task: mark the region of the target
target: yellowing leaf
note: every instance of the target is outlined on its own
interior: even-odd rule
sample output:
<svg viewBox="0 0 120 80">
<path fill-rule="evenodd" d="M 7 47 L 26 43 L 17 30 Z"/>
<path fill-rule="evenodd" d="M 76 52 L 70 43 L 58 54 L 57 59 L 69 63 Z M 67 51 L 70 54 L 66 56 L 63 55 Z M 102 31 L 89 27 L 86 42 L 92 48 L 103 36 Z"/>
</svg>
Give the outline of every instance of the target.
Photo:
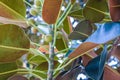
<svg viewBox="0 0 120 80">
<path fill-rule="evenodd" d="M 26 53 L 27 53 L 28 50 L 30 46 L 30 43 L 28 38 L 25 34 L 23 30 L 19 27 L 15 25 L 9 24 L 5 24 L 7 25 L 0 25 L 0 62 L 10 62 L 14 61 L 18 59 L 23 55 Z"/>
<path fill-rule="evenodd" d="M 0 17 L 0 22 L 4 24 L 14 24 L 24 28 L 27 28 L 28 26 L 25 20 L 14 20 L 2 17 Z"/>
<path fill-rule="evenodd" d="M 0 0 L 0 22 L 5 24 L 9 24 L 7 23 L 12 24 L 16 24 L 23 27 L 26 27 L 27 25 L 25 21 L 26 9 L 25 5 L 24 4 L 23 0 Z"/>
</svg>

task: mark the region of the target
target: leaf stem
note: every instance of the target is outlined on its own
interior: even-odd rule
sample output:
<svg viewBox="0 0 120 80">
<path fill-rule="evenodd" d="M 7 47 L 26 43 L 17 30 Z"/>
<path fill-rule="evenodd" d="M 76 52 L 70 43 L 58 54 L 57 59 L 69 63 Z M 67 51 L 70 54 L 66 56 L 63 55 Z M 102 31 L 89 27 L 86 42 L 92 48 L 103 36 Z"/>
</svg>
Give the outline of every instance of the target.
<svg viewBox="0 0 120 80">
<path fill-rule="evenodd" d="M 30 41 L 30 43 L 36 46 L 40 47 L 40 44 Z"/>
<path fill-rule="evenodd" d="M 59 68 L 65 63 L 67 63 L 65 62 L 69 60 L 68 59 L 64 59 L 63 62 L 64 63 L 62 63 L 55 69 L 54 73 L 55 75 L 58 70 L 59 72 Z"/>
<path fill-rule="evenodd" d="M 55 46 L 56 42 L 56 36 L 57 38 L 56 34 L 57 30 L 57 26 L 55 24 L 54 27 L 54 39 L 53 37 L 54 41 L 52 46 Z"/>
<path fill-rule="evenodd" d="M 66 48 L 66 49 L 59 51 L 55 54 L 57 54 L 61 53 L 65 51 L 67 51 L 71 48 Z"/>
<path fill-rule="evenodd" d="M 34 72 L 32 71 L 44 74 L 47 74 L 45 72 L 37 70 L 27 69 L 17 69 L 13 70 L 0 73 L 0 75 L 3 75 L 15 72 Z"/>
<path fill-rule="evenodd" d="M 101 13 L 105 15 L 110 16 L 110 14 L 106 12 L 104 12 L 95 8 L 89 6 L 85 6 L 88 8 Z"/>
<path fill-rule="evenodd" d="M 59 28 L 59 27 L 68 15 L 73 6 L 71 2 L 69 2 L 69 3 L 66 8 L 66 9 L 62 15 L 58 20 L 56 23 L 56 27 Z"/>
<path fill-rule="evenodd" d="M 3 48 L 15 50 L 28 51 L 30 50 L 28 49 L 20 48 L 8 46 L 0 45 L 0 48 Z"/>
<path fill-rule="evenodd" d="M 89 51 L 93 50 L 91 49 L 85 52 L 86 52 L 74 58 L 72 58 L 70 60 L 67 58 L 65 61 L 67 60 L 68 62 L 64 65 L 63 66 L 60 66 L 55 70 L 56 73 L 58 71 L 66 67 L 67 66 L 73 61 L 77 58 L 83 55 L 88 53 Z M 101 45 L 95 46 L 97 47 Z M 69 60 L 69 61 L 68 60 Z"/>
<path fill-rule="evenodd" d="M 23 0 L 25 3 L 31 7 L 33 6 L 28 2 L 25 0 Z"/>
<path fill-rule="evenodd" d="M 56 32 L 58 27 L 59 29 L 59 27 L 63 22 L 68 15 L 73 6 L 71 3 L 71 2 L 67 5 L 66 9 L 59 19 L 57 21 L 54 27 L 55 28 L 54 31 L 54 39 L 53 46 L 55 46 L 56 40 Z"/>
<path fill-rule="evenodd" d="M 0 73 L 0 75 L 3 75 L 15 72 L 20 71 L 17 69 L 15 70 L 13 70 L 5 72 Z"/>
<path fill-rule="evenodd" d="M 46 33 L 39 29 L 36 25 L 31 22 L 27 22 L 31 24 L 29 25 L 31 25 L 41 33 L 43 34 L 47 34 Z M 26 21 L 28 21 L 27 19 Z"/>
</svg>

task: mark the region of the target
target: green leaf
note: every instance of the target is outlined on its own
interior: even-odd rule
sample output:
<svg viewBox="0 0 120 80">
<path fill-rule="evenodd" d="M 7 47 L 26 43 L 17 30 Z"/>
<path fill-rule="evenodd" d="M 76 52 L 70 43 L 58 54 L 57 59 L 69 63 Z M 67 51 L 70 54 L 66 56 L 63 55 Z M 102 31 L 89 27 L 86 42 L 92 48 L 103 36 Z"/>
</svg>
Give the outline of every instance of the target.
<svg viewBox="0 0 120 80">
<path fill-rule="evenodd" d="M 47 72 L 48 66 L 47 62 L 45 62 L 35 68 L 37 70 L 44 72 L 44 75 L 43 73 L 35 72 L 33 71 L 34 74 L 38 75 L 43 78 L 45 78 L 43 79 L 47 78 Z M 46 73 L 46 74 L 45 75 L 45 73 Z"/>
<path fill-rule="evenodd" d="M 45 73 L 47 74 L 45 74 L 37 72 L 33 72 L 36 74 L 44 78 L 47 78 L 48 65 L 48 62 L 44 62 L 40 64 L 34 69 L 42 71 Z M 58 67 L 59 63 L 58 61 L 54 61 L 54 69 Z"/>
<path fill-rule="evenodd" d="M 27 56 L 28 60 L 28 62 L 34 64 L 38 65 L 42 63 L 47 61 L 43 56 L 31 54 L 28 54 L 28 58 Z M 58 59 L 55 55 L 54 60 L 56 60 L 57 62 Z M 48 58 L 49 58 L 49 54 L 44 55 Z"/>
<path fill-rule="evenodd" d="M 81 9 L 81 7 L 79 3 L 74 3 L 74 4 L 70 12 L 73 11 Z"/>
<path fill-rule="evenodd" d="M 6 24 L 11 24 L 9 23 L 14 24 L 24 27 L 28 26 L 27 25 L 25 21 L 26 9 L 25 5 L 23 1 L 24 0 L 0 0 L 0 22 Z"/>
<path fill-rule="evenodd" d="M 98 22 L 102 20 L 105 16 L 106 13 L 104 13 L 108 11 L 108 6 L 106 0 L 88 0 L 88 1 L 85 6 L 83 10 L 83 14 L 86 19 L 91 21 L 92 22 Z"/>
<path fill-rule="evenodd" d="M 46 59 L 43 57 L 39 55 L 29 54 L 28 57 L 28 62 L 33 64 L 37 64 L 37 65 L 41 63 L 46 62 Z"/>
<path fill-rule="evenodd" d="M 79 22 L 72 33 L 69 35 L 69 39 L 78 40 L 82 39 L 82 40 L 86 39 L 90 34 L 91 36 L 92 30 L 92 26 L 90 22 L 86 20 Z"/>
<path fill-rule="evenodd" d="M 70 12 L 68 15 L 74 18 L 79 19 L 83 19 L 84 17 L 82 13 L 83 10 L 81 9 L 77 10 L 75 10 Z"/>
<path fill-rule="evenodd" d="M 48 62 L 47 61 L 40 64 L 36 67 L 37 70 L 46 71 L 48 70 Z M 54 68 L 56 68 L 58 66 L 59 62 L 55 60 L 54 63 Z"/>
<path fill-rule="evenodd" d="M 6 74 L 1 74 L 2 73 L 8 72 L 14 70 L 18 69 L 17 68 L 17 66 L 16 62 L 11 62 L 13 63 L 0 63 L 0 75 L 0 80 L 6 80 L 10 77 L 16 73 L 17 72 L 13 72 Z"/>
<path fill-rule="evenodd" d="M 28 52 L 29 46 L 30 48 L 30 43 L 28 38 L 25 34 L 23 30 L 19 27 L 15 25 L 9 24 L 5 24 L 7 25 L 0 25 L 0 62 L 10 62 L 14 61 L 18 59 L 23 55 Z"/>
<path fill-rule="evenodd" d="M 64 36 L 60 39 L 56 39 L 56 44 L 55 45 L 58 51 L 64 50 L 64 49 L 68 48 L 68 36 L 64 30 L 62 29 L 61 28 L 62 36 Z M 65 50 L 65 52 L 66 52 L 66 51 Z"/>
<path fill-rule="evenodd" d="M 63 27 L 64 31 L 68 34 L 70 34 L 72 30 L 72 25 L 70 21 L 70 18 L 68 17 L 64 20 L 63 25 Z"/>
<path fill-rule="evenodd" d="M 68 48 L 68 46 L 66 42 L 62 36 L 62 39 L 56 39 L 56 47 L 60 52 L 60 50 L 64 50 L 64 49 Z"/>
</svg>

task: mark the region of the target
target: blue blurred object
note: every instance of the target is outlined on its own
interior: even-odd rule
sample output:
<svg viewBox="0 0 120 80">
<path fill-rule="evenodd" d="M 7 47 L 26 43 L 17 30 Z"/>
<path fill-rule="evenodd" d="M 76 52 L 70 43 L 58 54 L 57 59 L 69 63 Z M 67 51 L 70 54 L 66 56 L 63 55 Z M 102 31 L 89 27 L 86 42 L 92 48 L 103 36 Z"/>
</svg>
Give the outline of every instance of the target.
<svg viewBox="0 0 120 80">
<path fill-rule="evenodd" d="M 106 61 L 107 55 L 107 46 L 106 44 L 101 54 L 98 56 L 89 61 L 85 68 L 86 72 L 92 79 L 97 80 L 103 80 L 103 76 L 104 66 Z"/>
<path fill-rule="evenodd" d="M 84 42 L 91 42 L 99 44 L 102 44 L 114 39 L 115 38 L 119 36 L 120 36 L 120 22 L 109 22 L 102 24 L 89 38 Z"/>
</svg>

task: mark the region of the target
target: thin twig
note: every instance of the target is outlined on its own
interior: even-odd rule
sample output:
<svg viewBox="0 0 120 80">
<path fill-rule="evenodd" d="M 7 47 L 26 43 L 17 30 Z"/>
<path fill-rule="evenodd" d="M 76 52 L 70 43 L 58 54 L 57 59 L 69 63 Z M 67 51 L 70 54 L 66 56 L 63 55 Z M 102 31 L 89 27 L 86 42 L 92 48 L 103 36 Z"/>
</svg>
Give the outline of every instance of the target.
<svg viewBox="0 0 120 80">
<path fill-rule="evenodd" d="M 52 38 L 52 42 L 49 43 L 49 49 L 50 47 L 49 52 L 49 62 L 48 71 L 47 80 L 53 80 L 53 76 L 54 68 L 54 57 L 55 55 L 53 43 L 54 43 L 54 29 L 52 24 L 50 27 L 50 35 L 51 33 L 53 40 Z"/>
</svg>

